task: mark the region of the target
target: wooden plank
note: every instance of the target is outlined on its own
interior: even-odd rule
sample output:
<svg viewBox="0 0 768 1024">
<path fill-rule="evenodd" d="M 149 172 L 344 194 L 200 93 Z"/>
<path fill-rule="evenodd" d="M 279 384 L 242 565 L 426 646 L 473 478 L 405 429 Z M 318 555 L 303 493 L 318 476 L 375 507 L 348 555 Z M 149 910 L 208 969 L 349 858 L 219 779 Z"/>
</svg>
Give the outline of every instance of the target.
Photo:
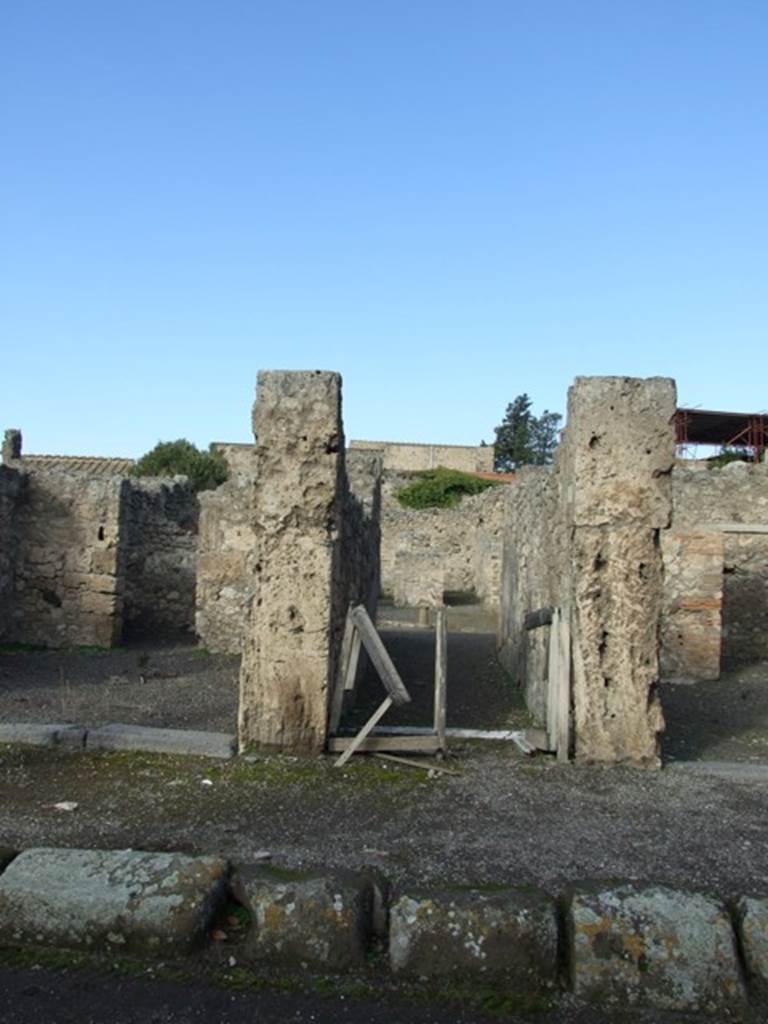
<svg viewBox="0 0 768 1024">
<path fill-rule="evenodd" d="M 562 762 L 568 762 L 570 754 L 570 711 L 571 689 L 571 647 L 570 622 L 567 613 L 561 617 L 558 639 L 558 677 L 559 681 L 556 723 L 556 741 L 557 761 Z"/>
<path fill-rule="evenodd" d="M 546 716 L 547 750 L 556 751 L 557 731 L 557 716 L 559 685 L 559 644 L 560 614 L 559 609 L 553 609 L 552 613 L 548 647 L 547 691 Z"/>
<path fill-rule="evenodd" d="M 361 650 L 361 639 L 358 631 L 355 629 L 352 640 L 352 644 L 346 676 L 344 682 L 344 690 L 348 693 L 352 693 L 355 688 L 359 661 Z"/>
<path fill-rule="evenodd" d="M 447 616 L 445 607 L 441 607 L 436 610 L 435 641 L 435 682 L 434 705 L 434 725 L 436 734 L 443 750 L 447 749 L 446 732 L 446 701 L 447 679 Z"/>
<path fill-rule="evenodd" d="M 527 613 L 524 618 L 524 630 L 532 630 L 547 625 L 551 624 L 553 614 L 555 610 L 551 607 L 546 607 Z"/>
<path fill-rule="evenodd" d="M 366 736 L 363 741 L 356 749 L 362 752 L 392 751 L 397 752 L 417 752 L 434 753 L 441 749 L 436 735 L 398 735 L 394 736 L 373 734 Z M 328 748 L 331 753 L 335 753 L 347 750 L 357 737 L 346 737 L 336 736 L 329 739 Z"/>
<path fill-rule="evenodd" d="M 352 740 L 345 750 L 335 763 L 335 767 L 342 767 L 349 759 L 355 751 L 359 749 L 372 729 L 380 719 L 393 705 L 393 699 L 388 695 Z"/>
<path fill-rule="evenodd" d="M 373 756 L 380 759 L 418 769 L 444 774 L 456 776 L 461 776 L 460 772 L 438 765 L 433 762 L 426 763 L 385 753 L 374 753 Z"/>
<path fill-rule="evenodd" d="M 764 524 L 750 523 L 726 522 L 713 524 L 713 528 L 722 532 L 729 533 L 739 533 L 768 534 L 768 525 Z"/>
<path fill-rule="evenodd" d="M 383 643 L 364 606 L 360 604 L 352 610 L 351 615 L 359 633 L 364 647 L 394 704 L 399 705 L 409 703 L 411 699 Z"/>
<path fill-rule="evenodd" d="M 347 688 L 346 684 L 349 673 L 354 638 L 358 635 L 349 609 L 346 617 L 338 669 L 332 696 L 328 728 L 331 735 L 338 731 L 343 709 L 344 695 Z"/>
</svg>

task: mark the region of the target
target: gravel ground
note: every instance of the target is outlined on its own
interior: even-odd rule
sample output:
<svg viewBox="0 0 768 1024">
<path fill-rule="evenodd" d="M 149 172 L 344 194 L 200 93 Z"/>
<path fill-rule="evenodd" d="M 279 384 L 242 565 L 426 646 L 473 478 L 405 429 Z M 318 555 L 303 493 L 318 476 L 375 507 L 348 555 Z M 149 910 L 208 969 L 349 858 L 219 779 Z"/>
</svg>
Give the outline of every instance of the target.
<svg viewBox="0 0 768 1024">
<path fill-rule="evenodd" d="M 609 877 L 650 879 L 732 893 L 768 891 L 768 789 L 759 782 L 615 767 L 557 766 L 549 757 L 525 758 L 510 744 L 454 745 L 448 765 L 460 774 L 437 776 L 363 757 L 340 772 L 327 757 L 308 760 L 279 757 L 227 763 L 132 754 L 69 753 L 36 748 L 0 748 L 0 846 L 62 845 L 217 852 L 244 861 L 263 848 L 287 866 L 330 865 L 353 867 L 375 864 L 396 882 L 527 882 L 557 891 L 572 880 Z M 0 718 L 18 721 L 72 720 L 87 725 L 113 721 L 233 731 L 236 700 L 237 659 L 207 655 L 191 648 L 135 648 L 108 652 L 0 653 Z M 763 666 L 729 675 L 716 684 L 662 688 L 668 722 L 667 757 L 765 760 L 768 690 Z M 495 661 L 492 635 L 456 632 L 449 639 L 449 724 L 483 727 L 526 723 L 518 694 Z M 415 700 L 397 715 L 413 724 L 427 723 L 431 713 L 432 633 L 403 629 L 385 632 L 385 640 Z M 348 722 L 353 725 L 382 695 L 380 687 L 369 673 Z M 51 807 L 62 800 L 76 801 L 78 810 L 67 814 Z"/>
</svg>

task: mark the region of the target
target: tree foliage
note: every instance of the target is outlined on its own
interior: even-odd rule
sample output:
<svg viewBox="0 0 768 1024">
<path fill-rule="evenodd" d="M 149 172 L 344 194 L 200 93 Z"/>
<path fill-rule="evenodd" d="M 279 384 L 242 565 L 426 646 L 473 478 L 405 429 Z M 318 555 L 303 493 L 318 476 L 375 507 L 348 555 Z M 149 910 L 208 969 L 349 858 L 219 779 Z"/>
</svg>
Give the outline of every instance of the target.
<svg viewBox="0 0 768 1024">
<path fill-rule="evenodd" d="M 399 502 L 404 506 L 417 509 L 436 507 L 441 508 L 456 507 L 465 495 L 477 494 L 495 485 L 494 481 L 482 479 L 467 473 L 441 467 L 432 470 L 420 471 L 414 474 L 417 478 L 414 482 L 398 490 L 396 495 Z"/>
<path fill-rule="evenodd" d="M 558 440 L 559 426 L 563 416 L 546 410 L 538 417 L 531 412 L 531 398 L 524 392 L 507 405 L 504 421 L 495 428 L 496 439 L 494 445 L 494 466 L 497 471 L 510 472 L 523 465 L 546 465 L 551 463 Z"/>
<path fill-rule="evenodd" d="M 228 475 L 227 463 L 221 454 L 210 451 L 202 451 L 186 439 L 180 439 L 169 442 L 159 442 L 154 448 L 139 459 L 134 469 L 134 475 L 139 476 L 172 477 L 176 475 L 183 475 L 188 477 L 196 491 L 214 489 L 226 480 Z"/>
</svg>

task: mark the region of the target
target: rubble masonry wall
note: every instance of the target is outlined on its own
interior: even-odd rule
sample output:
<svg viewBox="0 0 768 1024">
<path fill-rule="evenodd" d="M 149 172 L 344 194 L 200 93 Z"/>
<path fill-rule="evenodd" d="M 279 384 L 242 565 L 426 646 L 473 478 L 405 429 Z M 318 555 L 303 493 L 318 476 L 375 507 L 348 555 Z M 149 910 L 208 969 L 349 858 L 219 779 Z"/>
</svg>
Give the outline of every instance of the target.
<svg viewBox="0 0 768 1024">
<path fill-rule="evenodd" d="M 494 486 L 477 495 L 464 497 L 460 504 L 453 508 L 414 509 L 401 506 L 395 492 L 411 481 L 402 474 L 385 474 L 382 495 L 381 530 L 381 558 L 382 592 L 390 597 L 398 591 L 398 576 L 410 561 L 429 559 L 444 571 L 444 587 L 446 591 L 471 595 L 492 606 L 498 606 L 501 586 L 502 535 L 506 502 L 506 491 L 515 484 Z"/>
<path fill-rule="evenodd" d="M 120 478 L 90 479 L 53 470 L 28 473 L 15 505 L 13 531 L 15 535 L 13 596 L 8 615 L 0 626 L 4 642 L 36 644 L 53 647 L 76 645 L 110 646 L 119 641 L 122 633 L 123 598 L 119 564 L 121 482 Z"/>
<path fill-rule="evenodd" d="M 718 587 L 716 563 L 709 567 L 709 616 L 702 609 L 698 631 L 700 644 L 689 642 L 681 676 L 689 678 L 716 678 L 718 661 L 725 668 L 734 668 L 768 658 L 768 632 L 765 628 L 765 610 L 768 605 L 768 533 L 730 532 L 722 526 L 768 527 L 768 465 L 734 462 L 721 466 L 697 462 L 678 462 L 672 474 L 673 502 L 672 534 L 699 537 L 698 546 L 705 544 L 720 551 L 722 568 Z M 670 625 L 670 632 L 682 621 L 689 629 L 683 634 L 688 638 L 695 610 L 677 606 Z M 695 656 L 702 642 L 707 644 L 710 653 L 708 674 L 697 675 L 698 664 Z M 721 658 L 717 653 L 720 646 L 719 612 L 715 606 L 719 592 L 722 602 L 721 628 L 722 636 Z M 673 563 L 669 566 L 671 583 L 679 569 Z M 694 591 L 688 597 L 689 604 L 696 596 Z M 700 587 L 708 585 L 700 575 Z M 692 576 L 696 565 L 687 570 Z M 665 668 L 672 669 L 668 659 Z"/>
<path fill-rule="evenodd" d="M 569 392 L 567 425 L 548 479 L 540 473 L 522 475 L 513 493 L 528 491 L 513 504 L 529 522 L 510 526 L 515 547 L 505 552 L 504 600 L 500 644 L 509 665 L 521 665 L 530 706 L 540 716 L 542 686 L 542 640 L 522 636 L 525 611 L 534 611 L 544 597 L 561 608 L 571 625 L 574 754 L 580 760 L 658 764 L 658 736 L 664 724 L 658 699 L 658 636 L 663 590 L 660 532 L 669 526 L 671 511 L 670 477 L 674 454 L 673 418 L 676 405 L 674 382 L 663 378 L 613 378 L 577 378 Z M 541 504 L 538 521 L 534 522 L 537 493 Z"/>
<path fill-rule="evenodd" d="M 198 550 L 198 497 L 187 479 L 127 478 L 122 489 L 120 544 L 121 550 L 121 568 L 124 574 L 124 625 L 126 632 L 133 635 L 164 636 L 192 633 L 195 627 L 195 598 Z"/>
</svg>

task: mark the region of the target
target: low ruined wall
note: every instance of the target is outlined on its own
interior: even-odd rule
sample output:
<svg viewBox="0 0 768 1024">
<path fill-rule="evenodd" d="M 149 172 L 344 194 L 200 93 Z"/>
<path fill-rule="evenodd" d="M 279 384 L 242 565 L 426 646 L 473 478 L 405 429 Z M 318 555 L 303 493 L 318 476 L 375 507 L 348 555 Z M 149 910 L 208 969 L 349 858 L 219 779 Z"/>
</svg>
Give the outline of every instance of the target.
<svg viewBox="0 0 768 1024">
<path fill-rule="evenodd" d="M 643 379 L 617 378 L 578 378 L 569 392 L 567 425 L 551 471 L 520 475 L 509 512 L 504 568 L 504 595 L 500 645 L 506 660 L 526 689 L 529 705 L 540 722 L 544 721 L 542 694 L 545 674 L 543 640 L 524 629 L 525 613 L 550 604 L 559 607 L 571 630 L 571 683 L 574 754 L 580 760 L 658 764 L 658 736 L 664 724 L 656 690 L 659 673 L 658 637 L 663 591 L 660 532 L 669 526 L 671 514 L 670 474 L 674 452 L 673 420 L 676 396 L 673 382 L 662 378 Z"/>
<path fill-rule="evenodd" d="M 685 678 L 714 678 L 718 674 L 712 667 L 718 661 L 716 652 L 722 632 L 722 667 L 732 668 L 768 659 L 768 632 L 765 628 L 765 616 L 768 605 L 768 533 L 736 532 L 754 526 L 768 530 L 768 465 L 733 462 L 723 466 L 698 463 L 677 463 L 672 474 L 673 500 L 673 531 L 678 534 L 721 534 L 722 562 L 722 579 L 720 588 L 710 586 L 710 602 L 722 601 L 721 626 L 714 606 L 706 630 L 710 656 L 708 673 L 700 673 L 695 634 L 687 646 L 691 651 L 690 662 L 685 662 L 678 674 Z M 679 609 L 671 619 L 671 629 L 677 624 L 684 636 L 689 635 Z M 675 566 L 671 565 L 668 572 L 674 581 Z M 694 565 L 688 569 L 689 576 L 696 573 Z M 705 631 L 703 622 L 699 631 L 700 637 Z"/>
<path fill-rule="evenodd" d="M 381 555 L 382 593 L 389 595 L 397 593 L 400 575 L 408 569 L 409 562 L 429 560 L 444 572 L 444 591 L 471 594 L 491 606 L 498 606 L 501 586 L 502 533 L 507 492 L 513 485 L 501 485 L 489 488 L 480 494 L 466 497 L 454 508 L 413 509 L 402 506 L 396 498 L 396 491 L 410 481 L 402 475 L 387 474 L 383 490 L 381 522 Z"/>
<path fill-rule="evenodd" d="M 202 644 L 212 652 L 240 654 L 245 623 L 255 584 L 255 560 L 256 542 L 253 521 L 254 479 L 243 474 L 234 474 L 217 489 L 200 493 L 199 547 L 197 565 L 196 630 Z"/>
<path fill-rule="evenodd" d="M 365 604 L 371 616 L 375 616 L 381 584 L 381 489 L 382 466 L 380 456 L 374 452 L 349 450 L 344 455 L 344 473 L 346 484 L 342 500 L 342 563 L 343 580 L 340 590 L 340 600 L 355 604 Z M 347 609 L 341 608 L 340 614 L 345 614 Z"/>
<path fill-rule="evenodd" d="M 9 637 L 9 629 L 13 613 L 18 542 L 17 511 L 26 482 L 26 475 L 0 464 L 0 640 L 7 641 Z"/>
<path fill-rule="evenodd" d="M 434 469 L 440 467 L 467 472 L 494 472 L 494 448 L 490 446 L 433 445 L 427 444 L 358 440 L 351 440 L 349 450 L 360 450 L 377 451 L 382 459 L 382 467 L 385 472 L 405 472 Z"/>
<path fill-rule="evenodd" d="M 3 628 L 3 639 L 7 642 L 44 645 L 54 647 L 73 645 L 110 646 L 119 640 L 122 630 L 123 603 L 118 560 L 122 480 L 118 478 L 92 480 L 64 472 L 36 470 L 28 475 L 16 506 L 15 527 L 16 541 L 13 603 Z"/>
<path fill-rule="evenodd" d="M 559 506 L 559 479 L 556 467 L 525 467 L 518 472 L 516 485 L 508 489 L 504 509 L 502 578 L 499 637 L 499 658 L 515 680 L 524 681 L 526 702 L 535 720 L 543 724 L 546 719 L 548 630 L 525 631 L 522 627 L 526 614 L 541 608 L 559 607 L 565 600 L 564 580 L 567 568 L 562 551 L 563 515 Z"/>
<path fill-rule="evenodd" d="M 122 491 L 121 526 L 121 567 L 124 574 L 124 623 L 126 634 L 166 636 L 193 632 L 194 628 L 199 509 L 197 496 L 186 478 L 170 480 L 149 478 L 127 479 Z"/>
</svg>

